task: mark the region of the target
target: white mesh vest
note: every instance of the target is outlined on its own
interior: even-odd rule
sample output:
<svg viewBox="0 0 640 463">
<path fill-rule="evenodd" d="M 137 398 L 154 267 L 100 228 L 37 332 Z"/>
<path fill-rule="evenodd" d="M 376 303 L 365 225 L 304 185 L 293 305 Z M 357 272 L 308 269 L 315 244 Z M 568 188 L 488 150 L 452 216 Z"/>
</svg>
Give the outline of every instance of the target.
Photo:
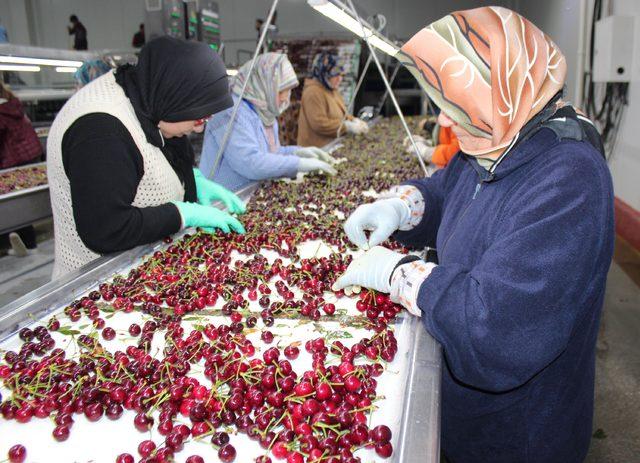
<svg viewBox="0 0 640 463">
<path fill-rule="evenodd" d="M 182 201 L 184 197 L 184 189 L 178 177 L 164 156 L 160 149 L 147 142 L 145 135 L 129 100 L 120 86 L 116 82 L 112 71 L 85 86 L 70 98 L 63 107 L 52 124 L 47 141 L 47 169 L 54 222 L 55 246 L 55 259 L 53 277 L 55 279 L 96 259 L 99 255 L 86 247 L 78 235 L 73 214 L 69 180 L 65 173 L 62 158 L 61 142 L 66 131 L 79 117 L 92 113 L 105 113 L 113 116 L 120 120 L 130 133 L 143 158 L 143 173 L 132 205 L 136 207 L 149 207 L 161 205 L 173 200 Z"/>
</svg>

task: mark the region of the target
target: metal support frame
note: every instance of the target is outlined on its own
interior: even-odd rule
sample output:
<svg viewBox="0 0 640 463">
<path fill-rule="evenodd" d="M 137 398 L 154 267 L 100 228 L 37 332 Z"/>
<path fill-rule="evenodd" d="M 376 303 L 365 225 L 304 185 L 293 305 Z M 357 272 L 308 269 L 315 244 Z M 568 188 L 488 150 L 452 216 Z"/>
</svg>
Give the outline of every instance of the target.
<svg viewBox="0 0 640 463">
<path fill-rule="evenodd" d="M 352 0 L 347 0 L 348 5 L 352 13 L 357 20 L 361 27 L 363 32 L 363 37 L 375 62 L 379 72 L 383 80 L 405 131 L 410 140 L 416 156 L 421 167 L 426 177 L 430 177 L 430 175 L 423 160 L 420 155 L 420 153 L 412 134 L 407 124 L 401 109 L 395 96 L 391 88 L 389 81 L 386 76 L 374 49 L 369 40 L 366 29 L 362 21 L 362 19 L 356 10 Z"/>
<path fill-rule="evenodd" d="M 353 113 L 354 106 L 356 97 L 359 90 L 364 80 L 364 78 L 367 72 L 372 60 L 372 56 L 370 53 L 366 62 L 363 71 L 360 76 L 349 103 L 347 106 L 347 111 L 344 116 L 341 122 L 340 127 L 344 121 L 346 117 L 347 113 Z M 376 32 L 382 32 L 386 26 L 387 22 L 386 17 L 380 14 L 373 16 L 371 22 L 373 25 L 373 18 L 377 17 L 380 23 L 376 28 Z"/>
<path fill-rule="evenodd" d="M 256 63 L 257 57 L 260 53 L 271 23 L 279 0 L 273 0 L 273 2 L 267 18 L 263 26 L 260 37 L 255 49 L 249 69 L 244 81 L 238 98 L 234 105 L 229 122 L 226 129 L 218 152 L 211 170 L 208 177 L 212 179 L 217 169 L 222 155 L 228 143 L 238 110 L 246 89 L 248 82 Z"/>
<path fill-rule="evenodd" d="M 389 90 L 387 89 L 386 89 L 378 105 L 374 114 L 376 115 L 380 114 L 380 113 L 385 102 L 389 94 Z M 393 84 L 402 65 L 399 61 L 395 67 L 393 72 L 390 78 L 389 79 L 389 83 L 390 87 Z"/>
<path fill-rule="evenodd" d="M 357 83 L 351 98 L 347 107 L 347 110 L 341 122 L 340 127 L 346 117 L 347 113 L 353 113 L 353 108 L 357 94 L 363 82 L 364 78 L 372 60 L 371 54 L 369 55 L 366 62 L 362 72 Z"/>
</svg>

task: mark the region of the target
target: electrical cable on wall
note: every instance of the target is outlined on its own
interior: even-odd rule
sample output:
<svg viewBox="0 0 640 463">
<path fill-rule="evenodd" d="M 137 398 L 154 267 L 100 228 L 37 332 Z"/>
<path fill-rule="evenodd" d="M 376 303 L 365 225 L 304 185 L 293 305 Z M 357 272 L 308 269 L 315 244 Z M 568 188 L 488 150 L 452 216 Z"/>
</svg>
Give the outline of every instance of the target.
<svg viewBox="0 0 640 463">
<path fill-rule="evenodd" d="M 597 83 L 593 81 L 594 51 L 594 45 L 596 22 L 602 18 L 603 0 L 595 0 L 594 5 L 591 24 L 589 59 L 589 70 L 584 74 L 583 99 L 587 116 L 594 122 L 600 133 L 605 147 L 605 152 L 608 160 L 613 155 L 625 108 L 628 104 L 628 82 L 615 82 Z"/>
</svg>

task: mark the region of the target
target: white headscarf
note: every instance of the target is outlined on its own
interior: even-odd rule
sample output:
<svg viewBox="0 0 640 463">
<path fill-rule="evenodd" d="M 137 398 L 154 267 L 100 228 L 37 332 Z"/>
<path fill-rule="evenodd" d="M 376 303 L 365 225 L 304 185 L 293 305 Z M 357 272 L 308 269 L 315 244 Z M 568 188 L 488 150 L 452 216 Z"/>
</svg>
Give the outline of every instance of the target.
<svg viewBox="0 0 640 463">
<path fill-rule="evenodd" d="M 289 100 L 278 105 L 277 98 L 278 93 L 284 90 L 293 88 L 298 85 L 298 80 L 294 70 L 286 55 L 279 53 L 265 53 L 257 57 L 255 65 L 250 77 L 243 97 L 253 105 L 264 125 L 268 127 L 273 125 L 276 119 L 289 105 Z M 239 96 L 250 67 L 250 62 L 246 62 L 239 70 L 233 81 L 232 92 Z"/>
</svg>

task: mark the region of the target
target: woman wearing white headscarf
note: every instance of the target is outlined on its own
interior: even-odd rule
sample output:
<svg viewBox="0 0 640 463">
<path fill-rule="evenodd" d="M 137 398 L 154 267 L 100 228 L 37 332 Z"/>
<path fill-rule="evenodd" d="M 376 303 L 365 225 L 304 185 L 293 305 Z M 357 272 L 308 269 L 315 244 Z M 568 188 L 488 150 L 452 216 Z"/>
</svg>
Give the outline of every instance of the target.
<svg viewBox="0 0 640 463">
<path fill-rule="evenodd" d="M 213 115 L 211 123 L 207 126 L 199 168 L 209 178 L 232 190 L 237 190 L 253 181 L 281 177 L 293 177 L 299 172 L 319 171 L 332 175 L 337 172 L 329 163 L 333 161 L 327 153 L 315 147 L 304 148 L 299 146 L 281 146 L 279 142 L 277 117 L 289 107 L 291 89 L 299 84 L 294 70 L 286 55 L 278 53 L 267 53 L 258 56 L 252 73 L 248 78 L 245 92 L 240 103 L 228 143 L 214 172 L 214 167 L 223 137 L 231 116 L 232 109 Z M 246 63 L 240 69 L 233 83 L 232 91 L 235 102 L 238 98 L 249 73 L 250 63 Z"/>
</svg>

